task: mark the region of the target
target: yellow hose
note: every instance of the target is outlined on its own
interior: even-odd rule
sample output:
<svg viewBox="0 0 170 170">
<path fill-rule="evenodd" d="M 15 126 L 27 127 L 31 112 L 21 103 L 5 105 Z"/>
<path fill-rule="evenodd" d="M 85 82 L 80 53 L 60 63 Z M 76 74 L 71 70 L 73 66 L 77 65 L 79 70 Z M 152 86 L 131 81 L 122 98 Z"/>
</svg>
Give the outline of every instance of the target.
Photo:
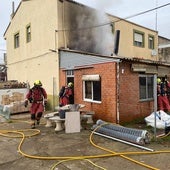
<svg viewBox="0 0 170 170">
<path fill-rule="evenodd" d="M 135 163 L 150 169 L 157 170 L 158 170 L 158 169 L 145 164 L 135 160 L 123 155 L 125 153 L 120 154 L 119 152 L 119 156 L 126 159 L 131 161 Z M 95 144 L 92 140 L 92 137 L 93 133 L 101 126 L 99 126 L 91 133 L 90 137 L 90 141 L 92 145 L 102 150 L 106 151 L 110 153 L 117 154 L 117 153 L 105 148 L 99 146 Z M 102 127 L 104 125 L 103 123 Z"/>
<path fill-rule="evenodd" d="M 60 161 L 52 166 L 51 169 L 51 170 L 55 170 L 55 167 L 64 162 L 76 160 L 86 160 L 87 161 L 96 167 L 102 169 L 102 170 L 106 170 L 106 169 L 100 166 L 95 164 L 91 161 L 87 159 L 78 159 L 80 158 L 76 159 L 78 158 L 72 158 L 74 159 L 69 159 Z"/>
<path fill-rule="evenodd" d="M 72 160 L 89 159 L 96 158 L 100 158 L 116 156 L 120 156 L 135 163 L 150 169 L 154 170 L 158 170 L 158 169 L 142 163 L 126 156 L 124 155 L 128 155 L 145 154 L 155 154 L 166 153 L 170 153 L 170 151 L 157 151 L 151 152 L 147 151 L 143 152 L 119 152 L 117 153 L 111 150 L 101 147 L 97 145 L 92 141 L 92 137 L 95 131 L 98 127 L 90 134 L 90 138 L 89 139 L 92 145 L 95 147 L 110 153 L 98 155 L 77 156 L 64 156 L 60 157 L 54 156 L 50 157 L 44 156 L 37 156 L 29 155 L 23 152 L 22 153 L 21 147 L 22 149 L 22 145 L 26 137 L 29 137 L 37 135 L 40 133 L 40 130 L 36 129 L 17 130 L 12 131 L 4 130 L 0 130 L 0 135 L 6 137 L 21 138 L 21 140 L 18 146 L 18 152 L 22 155 L 26 157 L 34 159 L 47 160 L 63 160 L 56 164 L 57 165 L 63 162 Z M 22 132 L 28 132 L 26 131 L 30 131 L 34 134 L 30 135 L 26 135 Z M 98 167 L 101 168 L 103 167 Z"/>
</svg>

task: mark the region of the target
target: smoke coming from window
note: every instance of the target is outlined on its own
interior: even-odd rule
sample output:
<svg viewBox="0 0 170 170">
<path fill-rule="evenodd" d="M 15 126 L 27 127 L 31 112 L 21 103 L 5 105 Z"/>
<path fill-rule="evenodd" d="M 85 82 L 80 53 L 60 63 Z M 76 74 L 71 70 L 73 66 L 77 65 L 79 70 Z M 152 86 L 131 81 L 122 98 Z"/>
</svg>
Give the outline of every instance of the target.
<svg viewBox="0 0 170 170">
<path fill-rule="evenodd" d="M 109 20 L 107 15 L 102 12 L 87 7 L 77 6 L 72 6 L 72 8 L 69 8 L 68 15 L 69 20 L 68 21 L 70 30 L 71 30 L 69 34 L 68 35 L 68 46 L 70 49 L 77 50 L 104 55 L 108 55 L 110 56 L 112 52 L 113 54 L 114 44 L 114 36 L 112 32 L 112 27 Z"/>
</svg>

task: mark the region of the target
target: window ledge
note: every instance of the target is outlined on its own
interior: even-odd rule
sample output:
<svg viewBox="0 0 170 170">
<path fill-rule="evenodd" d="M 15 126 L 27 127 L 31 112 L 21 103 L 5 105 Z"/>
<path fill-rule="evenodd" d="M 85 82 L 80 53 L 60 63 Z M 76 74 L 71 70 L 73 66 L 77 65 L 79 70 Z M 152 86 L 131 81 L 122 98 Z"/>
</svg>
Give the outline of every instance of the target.
<svg viewBox="0 0 170 170">
<path fill-rule="evenodd" d="M 84 99 L 85 102 L 96 103 L 101 104 L 103 102 L 99 101 L 96 101 L 92 100 Z"/>
</svg>

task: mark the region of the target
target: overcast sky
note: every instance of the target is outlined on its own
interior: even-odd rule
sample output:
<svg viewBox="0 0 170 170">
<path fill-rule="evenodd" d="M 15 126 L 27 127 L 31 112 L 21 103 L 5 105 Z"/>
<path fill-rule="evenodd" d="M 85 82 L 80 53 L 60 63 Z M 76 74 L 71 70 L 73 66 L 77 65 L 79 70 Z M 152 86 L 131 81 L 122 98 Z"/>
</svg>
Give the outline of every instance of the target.
<svg viewBox="0 0 170 170">
<path fill-rule="evenodd" d="M 138 24 L 158 31 L 159 35 L 167 38 L 170 39 L 170 19 L 169 21 L 170 15 L 170 0 L 74 0 L 80 3 L 84 4 L 111 14 L 122 18 L 126 18 L 130 16 L 134 16 L 136 14 L 153 9 L 160 6 L 166 5 L 166 6 L 150 12 L 147 12 L 144 14 L 134 17 L 127 19 Z M 0 0 L 0 24 L 1 22 L 0 29 L 0 63 L 4 62 L 3 61 L 2 58 L 4 52 L 6 52 L 6 43 L 3 38 L 3 35 L 10 21 L 10 15 L 12 11 L 12 2 L 14 1 L 15 3 L 15 7 L 16 9 L 20 1 L 21 0 L 1 0 Z"/>
</svg>

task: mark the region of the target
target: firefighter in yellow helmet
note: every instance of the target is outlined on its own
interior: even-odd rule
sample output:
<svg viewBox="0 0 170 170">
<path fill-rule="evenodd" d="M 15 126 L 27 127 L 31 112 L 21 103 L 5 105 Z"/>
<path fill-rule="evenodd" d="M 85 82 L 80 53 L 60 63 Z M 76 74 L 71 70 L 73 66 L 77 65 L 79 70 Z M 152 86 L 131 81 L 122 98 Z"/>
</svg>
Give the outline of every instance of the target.
<svg viewBox="0 0 170 170">
<path fill-rule="evenodd" d="M 41 118 L 44 110 L 44 107 L 47 103 L 47 95 L 46 91 L 42 86 L 42 84 L 40 80 L 36 80 L 34 83 L 34 85 L 29 91 L 26 96 L 25 103 L 25 107 L 27 107 L 29 101 L 31 104 L 30 112 L 31 114 L 31 128 L 35 128 L 35 124 L 39 125 L 40 121 Z"/>
<path fill-rule="evenodd" d="M 73 83 L 71 82 L 69 82 L 68 84 L 68 88 L 69 86 L 70 88 L 73 87 Z"/>
<path fill-rule="evenodd" d="M 62 87 L 59 94 L 60 100 L 60 106 L 64 106 L 68 104 L 74 104 L 73 98 L 74 100 L 73 93 L 73 83 L 71 82 L 69 82 L 67 86 L 62 86 Z"/>
</svg>

